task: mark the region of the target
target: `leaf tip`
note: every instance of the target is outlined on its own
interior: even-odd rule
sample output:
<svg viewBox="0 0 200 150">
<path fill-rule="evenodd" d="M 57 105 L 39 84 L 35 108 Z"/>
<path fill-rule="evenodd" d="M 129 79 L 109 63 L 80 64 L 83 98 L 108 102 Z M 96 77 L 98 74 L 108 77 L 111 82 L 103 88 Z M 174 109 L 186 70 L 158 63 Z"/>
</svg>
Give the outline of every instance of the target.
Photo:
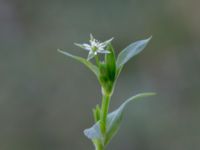
<svg viewBox="0 0 200 150">
<path fill-rule="evenodd" d="M 154 92 L 149 92 L 145 93 L 142 93 L 135 95 L 140 97 L 141 96 L 142 97 L 155 96 L 158 94 Z"/>
<path fill-rule="evenodd" d="M 56 50 L 60 53 L 63 53 L 63 51 L 59 49 Z"/>
<path fill-rule="evenodd" d="M 76 46 L 80 47 L 81 45 L 81 44 L 74 42 L 73 44 Z"/>
<path fill-rule="evenodd" d="M 88 129 L 85 129 L 83 132 L 85 136 L 89 138 L 88 133 Z"/>
<path fill-rule="evenodd" d="M 149 96 L 156 96 L 158 94 L 154 92 L 150 92 L 146 94 Z"/>
<path fill-rule="evenodd" d="M 145 40 L 146 42 L 147 40 L 147 44 L 153 37 L 152 34 L 150 37 Z"/>
<path fill-rule="evenodd" d="M 91 129 L 85 129 L 83 132 L 85 136 L 89 139 L 93 139 L 93 136 L 90 130 Z"/>
</svg>

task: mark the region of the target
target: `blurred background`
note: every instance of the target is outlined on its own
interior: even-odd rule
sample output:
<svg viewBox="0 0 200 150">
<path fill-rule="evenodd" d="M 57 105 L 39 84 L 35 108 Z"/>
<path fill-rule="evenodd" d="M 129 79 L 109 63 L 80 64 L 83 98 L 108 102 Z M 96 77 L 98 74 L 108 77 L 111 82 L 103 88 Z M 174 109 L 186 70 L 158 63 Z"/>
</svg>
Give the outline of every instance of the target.
<svg viewBox="0 0 200 150">
<path fill-rule="evenodd" d="M 200 144 L 200 49 L 200 1 L 192 0 L 108 0 L 86 0 L 82 1 L 58 0 L 0 0 L 0 101 L 0 150 L 94 150 L 93 145 L 83 134 L 83 130 L 91 126 L 93 122 L 91 110 L 96 104 L 101 102 L 100 88 L 95 76 L 83 65 L 57 52 L 57 47 L 79 56 L 87 57 L 87 52 L 74 46 L 74 42 L 82 43 L 88 41 L 90 32 L 101 41 L 114 37 L 113 45 L 118 53 L 129 44 L 137 40 L 143 39 L 153 35 L 153 38 L 147 48 L 139 55 L 127 63 L 118 81 L 111 103 L 111 110 L 115 109 L 127 98 L 137 93 L 150 91 L 157 92 L 158 96 L 129 105 L 126 110 L 125 117 L 119 132 L 108 147 L 109 150 L 200 150 Z"/>
</svg>

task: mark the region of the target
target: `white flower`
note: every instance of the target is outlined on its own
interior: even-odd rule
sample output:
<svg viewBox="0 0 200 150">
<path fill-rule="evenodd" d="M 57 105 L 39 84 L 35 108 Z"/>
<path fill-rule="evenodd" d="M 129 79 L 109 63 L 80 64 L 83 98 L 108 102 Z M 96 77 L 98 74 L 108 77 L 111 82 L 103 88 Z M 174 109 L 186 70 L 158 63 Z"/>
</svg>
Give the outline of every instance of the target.
<svg viewBox="0 0 200 150">
<path fill-rule="evenodd" d="M 74 43 L 75 45 L 80 47 L 88 51 L 89 51 L 88 57 L 87 60 L 89 60 L 93 58 L 93 57 L 99 53 L 101 53 L 105 54 L 110 53 L 109 51 L 105 49 L 108 44 L 114 39 L 112 38 L 106 41 L 101 43 L 101 42 L 95 39 L 91 33 L 90 35 L 90 41 L 89 39 L 90 44 L 84 43 L 82 44 Z"/>
</svg>

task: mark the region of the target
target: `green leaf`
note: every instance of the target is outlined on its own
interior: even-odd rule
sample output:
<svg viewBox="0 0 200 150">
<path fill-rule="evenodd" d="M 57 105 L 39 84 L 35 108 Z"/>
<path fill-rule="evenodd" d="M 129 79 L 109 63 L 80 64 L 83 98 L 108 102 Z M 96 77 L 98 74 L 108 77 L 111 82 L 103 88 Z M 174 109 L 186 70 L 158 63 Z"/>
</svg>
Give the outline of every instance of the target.
<svg viewBox="0 0 200 150">
<path fill-rule="evenodd" d="M 99 62 L 99 81 L 104 90 L 107 95 L 110 95 L 113 91 L 113 87 L 116 77 L 116 66 L 115 55 L 114 50 L 111 44 L 108 44 L 106 48 L 106 50 L 110 52 L 111 53 L 106 54 L 105 57 L 105 61 Z"/>
<path fill-rule="evenodd" d="M 120 126 L 123 116 L 124 109 L 127 105 L 128 104 L 132 101 L 138 100 L 138 99 L 146 97 L 155 95 L 155 93 L 141 93 L 136 95 L 132 97 L 131 97 L 124 102 L 119 108 L 112 112 L 108 114 L 107 118 L 107 122 L 106 129 L 107 129 L 105 137 L 102 136 L 100 128 L 99 121 L 90 128 L 83 131 L 86 136 L 87 137 L 92 140 L 100 140 L 105 144 L 103 145 L 107 145 L 115 134 L 116 134 Z"/>
<path fill-rule="evenodd" d="M 111 94 L 113 90 L 113 86 L 114 82 L 110 77 L 109 73 L 111 73 L 109 69 L 108 67 L 107 69 L 107 64 L 104 62 L 100 62 L 99 65 L 99 78 L 98 78 L 100 83 L 102 87 L 102 88 L 107 95 L 110 95 Z"/>
<path fill-rule="evenodd" d="M 100 120 L 100 110 L 101 112 L 99 105 L 97 103 L 96 108 L 93 109 L 93 113 L 94 121 L 97 122 Z"/>
<path fill-rule="evenodd" d="M 123 116 L 124 108 L 132 101 L 138 100 L 138 99 L 146 97 L 155 95 L 155 93 L 139 93 L 141 94 L 136 94 L 138 95 L 133 96 L 128 99 L 122 104 L 121 105 L 120 107 L 111 113 L 109 114 L 107 122 L 107 132 L 105 142 L 106 146 L 107 145 L 115 134 L 116 134 L 119 129 L 121 122 L 123 118 Z"/>
<path fill-rule="evenodd" d="M 59 49 L 58 48 L 58 52 L 59 52 L 65 55 L 78 61 L 82 63 L 86 66 L 98 77 L 99 71 L 97 67 L 90 62 L 83 58 L 78 56 L 73 55 L 67 52 L 63 51 Z"/>
<path fill-rule="evenodd" d="M 119 69 L 134 56 L 141 52 L 146 46 L 150 40 L 151 38 L 150 36 L 150 38 L 143 40 L 137 41 L 131 44 L 127 47 L 121 52 L 119 54 L 117 60 L 117 68 Z"/>
<path fill-rule="evenodd" d="M 115 80 L 116 72 L 116 65 L 115 54 L 113 46 L 110 44 L 109 43 L 106 49 L 111 52 L 105 55 L 105 63 L 107 67 L 105 68 L 107 68 L 107 72 L 109 79 L 109 80 L 113 81 Z"/>
</svg>

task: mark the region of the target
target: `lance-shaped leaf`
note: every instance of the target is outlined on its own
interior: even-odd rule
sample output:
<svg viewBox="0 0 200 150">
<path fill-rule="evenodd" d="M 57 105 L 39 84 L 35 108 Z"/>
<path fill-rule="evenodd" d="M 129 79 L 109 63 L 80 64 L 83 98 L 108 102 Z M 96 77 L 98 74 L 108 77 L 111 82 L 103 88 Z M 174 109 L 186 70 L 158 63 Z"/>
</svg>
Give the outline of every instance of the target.
<svg viewBox="0 0 200 150">
<path fill-rule="evenodd" d="M 127 47 L 121 52 L 119 54 L 117 60 L 117 68 L 119 69 L 134 56 L 141 52 L 146 46 L 150 40 L 151 38 L 150 36 L 150 38 L 143 40 L 137 41 L 131 44 Z"/>
<path fill-rule="evenodd" d="M 108 44 L 107 49 L 110 53 L 106 54 L 105 56 L 105 60 L 107 71 L 107 75 L 108 73 L 109 80 L 113 81 L 115 80 L 116 72 L 116 65 L 115 54 L 113 46 L 110 44 Z"/>
<path fill-rule="evenodd" d="M 97 67 L 90 62 L 83 58 L 78 56 L 73 55 L 67 52 L 63 51 L 59 49 L 58 48 L 58 52 L 59 52 L 65 55 L 78 61 L 82 63 L 86 66 L 98 77 L 99 72 Z"/>
<path fill-rule="evenodd" d="M 89 139 L 94 140 L 100 140 L 105 144 L 103 145 L 107 145 L 113 137 L 117 132 L 119 129 L 123 116 L 124 109 L 127 105 L 128 104 L 132 101 L 138 100 L 138 99 L 146 97 L 155 95 L 155 93 L 141 93 L 136 95 L 132 97 L 131 97 L 124 102 L 119 108 L 112 112 L 107 116 L 107 122 L 106 129 L 107 129 L 105 137 L 102 136 L 99 124 L 99 122 L 98 122 L 91 127 L 91 128 L 84 130 L 84 133 Z"/>
</svg>

